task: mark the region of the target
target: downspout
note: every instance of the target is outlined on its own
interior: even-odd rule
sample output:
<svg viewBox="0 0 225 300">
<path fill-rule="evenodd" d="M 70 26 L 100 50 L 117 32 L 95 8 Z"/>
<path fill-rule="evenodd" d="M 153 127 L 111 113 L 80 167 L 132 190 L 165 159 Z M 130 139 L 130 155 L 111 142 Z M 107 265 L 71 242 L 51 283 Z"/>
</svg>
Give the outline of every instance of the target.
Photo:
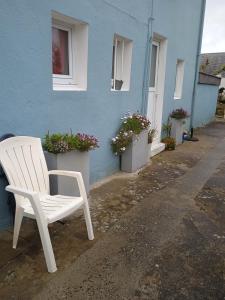
<svg viewBox="0 0 225 300">
<path fill-rule="evenodd" d="M 142 100 L 141 113 L 144 115 L 148 114 L 147 113 L 148 96 L 149 90 L 150 70 L 150 64 L 152 39 L 153 39 L 153 26 L 154 16 L 153 18 L 154 12 L 154 0 L 152 0 L 151 3 L 151 8 L 150 16 L 148 19 L 148 27 L 147 40 L 145 57 L 145 61 L 144 72 L 143 81 L 142 96 Z"/>
<path fill-rule="evenodd" d="M 198 38 L 199 36 L 198 43 L 197 52 L 195 70 L 195 77 L 193 90 L 192 99 L 191 113 L 190 120 L 190 126 L 192 134 L 193 136 L 193 128 L 194 110 L 196 98 L 196 91 L 198 83 L 199 73 L 200 56 L 201 50 L 203 33 L 204 21 L 206 4 L 206 0 L 202 0 L 201 11 L 201 15 L 199 27 L 199 33 Z"/>
</svg>

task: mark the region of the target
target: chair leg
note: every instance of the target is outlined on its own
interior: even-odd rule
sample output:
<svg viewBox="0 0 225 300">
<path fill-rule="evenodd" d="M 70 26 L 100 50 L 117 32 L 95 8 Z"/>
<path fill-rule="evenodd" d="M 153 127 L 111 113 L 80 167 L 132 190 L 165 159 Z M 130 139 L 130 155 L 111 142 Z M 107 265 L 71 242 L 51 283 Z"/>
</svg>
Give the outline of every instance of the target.
<svg viewBox="0 0 225 300">
<path fill-rule="evenodd" d="M 38 227 L 40 235 L 44 253 L 47 266 L 48 272 L 52 273 L 56 271 L 57 269 L 54 254 L 51 242 L 48 228 L 47 224 L 43 224 L 39 221 L 37 220 Z"/>
<path fill-rule="evenodd" d="M 88 234 L 88 238 L 89 240 L 93 240 L 94 238 L 93 228 L 92 225 L 90 213 L 89 206 L 87 201 L 85 201 L 83 209 L 84 209 L 84 213 L 86 225 Z"/>
<path fill-rule="evenodd" d="M 13 247 L 15 250 L 17 246 L 18 238 L 19 234 L 22 221 L 23 217 L 23 212 L 24 212 L 23 208 L 22 208 L 18 206 L 16 207 L 15 218 L 14 226 L 13 243 Z"/>
</svg>

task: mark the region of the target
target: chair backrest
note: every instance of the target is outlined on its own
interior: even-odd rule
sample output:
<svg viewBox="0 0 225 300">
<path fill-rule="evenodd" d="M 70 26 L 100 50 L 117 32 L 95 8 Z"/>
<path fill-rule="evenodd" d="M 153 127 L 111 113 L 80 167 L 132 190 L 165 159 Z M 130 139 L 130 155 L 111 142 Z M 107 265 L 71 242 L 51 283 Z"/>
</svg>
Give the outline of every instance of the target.
<svg viewBox="0 0 225 300">
<path fill-rule="evenodd" d="M 16 137 L 12 137 L 0 142 L 0 161 L 3 168 L 6 174 L 8 180 L 11 185 L 33 191 L 44 193 L 49 193 L 49 180 L 48 171 L 40 139 L 38 138 L 23 136 L 18 136 Z"/>
</svg>

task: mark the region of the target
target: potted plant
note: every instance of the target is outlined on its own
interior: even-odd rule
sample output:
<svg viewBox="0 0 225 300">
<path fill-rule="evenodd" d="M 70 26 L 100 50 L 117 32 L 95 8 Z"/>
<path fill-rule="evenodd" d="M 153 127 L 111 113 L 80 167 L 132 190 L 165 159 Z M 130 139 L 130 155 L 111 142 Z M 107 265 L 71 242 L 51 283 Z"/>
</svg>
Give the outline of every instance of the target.
<svg viewBox="0 0 225 300">
<path fill-rule="evenodd" d="M 162 139 L 162 141 L 165 145 L 165 150 L 170 150 L 168 151 L 175 150 L 176 144 L 176 142 L 174 138 L 170 137 L 166 137 Z"/>
<path fill-rule="evenodd" d="M 175 150 L 176 144 L 176 140 L 172 137 L 171 136 L 171 131 L 172 125 L 169 121 L 169 119 L 167 124 L 163 124 L 163 128 L 162 129 L 166 136 L 162 139 L 162 141 L 165 145 L 165 150 Z"/>
<path fill-rule="evenodd" d="M 144 116 L 137 113 L 129 114 L 122 118 L 122 123 L 119 129 L 118 133 L 114 139 L 113 137 L 111 144 L 113 153 L 120 156 L 121 160 L 121 170 L 127 172 L 133 172 L 142 167 L 148 162 L 148 128 L 150 124 L 149 120 Z"/>
<path fill-rule="evenodd" d="M 180 108 L 173 111 L 172 112 L 170 115 L 171 121 L 171 136 L 176 140 L 176 144 L 180 144 L 184 141 L 183 140 L 184 125 L 186 122 L 186 118 L 190 117 L 189 116 L 189 114 L 184 109 Z"/>
<path fill-rule="evenodd" d="M 156 129 L 152 128 L 148 131 L 148 139 L 149 151 L 148 149 L 149 153 L 148 156 L 151 157 L 151 147 L 153 140 L 155 137 L 157 132 Z"/>
<path fill-rule="evenodd" d="M 43 142 L 43 146 L 45 153 L 46 160 L 49 170 L 55 169 L 64 170 L 77 171 L 81 172 L 85 183 L 86 191 L 89 192 L 89 167 L 89 150 L 92 150 L 98 147 L 98 140 L 93 136 L 85 134 L 79 134 L 81 133 L 73 134 L 72 132 L 69 134 L 63 134 L 59 133 L 53 134 L 46 134 Z M 76 182 L 74 185 L 74 180 L 67 178 L 63 176 L 51 176 L 50 180 L 51 192 L 53 194 L 59 194 L 71 196 L 78 196 L 78 187 Z"/>
</svg>

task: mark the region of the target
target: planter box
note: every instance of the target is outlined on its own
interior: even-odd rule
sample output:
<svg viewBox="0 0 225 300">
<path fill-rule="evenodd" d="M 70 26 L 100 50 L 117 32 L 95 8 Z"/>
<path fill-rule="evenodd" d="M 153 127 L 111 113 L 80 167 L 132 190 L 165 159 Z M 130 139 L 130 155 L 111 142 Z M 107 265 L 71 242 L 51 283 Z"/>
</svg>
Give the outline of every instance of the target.
<svg viewBox="0 0 225 300">
<path fill-rule="evenodd" d="M 138 136 L 134 137 L 132 142 L 128 147 L 124 153 L 122 154 L 121 163 L 121 170 L 127 172 L 134 172 L 142 167 L 147 164 L 147 163 L 149 159 L 148 152 L 149 154 L 148 139 L 148 131 L 146 130 L 142 132 Z"/>
<path fill-rule="evenodd" d="M 47 165 L 49 170 L 62 170 L 77 171 L 82 173 L 82 174 L 86 189 L 86 192 L 89 193 L 90 186 L 89 185 L 89 151 L 82 152 L 74 150 L 66 153 L 54 154 L 47 152 L 45 154 Z M 56 176 L 50 175 L 50 187 L 52 195 L 57 194 L 72 196 L 80 196 L 77 182 L 73 178 L 62 176 Z"/>
<path fill-rule="evenodd" d="M 184 129 L 185 119 L 176 119 L 172 118 L 171 121 L 172 125 L 171 130 L 171 137 L 173 137 L 176 141 L 176 145 L 181 144 L 182 144 L 183 140 L 183 135 Z"/>
</svg>

